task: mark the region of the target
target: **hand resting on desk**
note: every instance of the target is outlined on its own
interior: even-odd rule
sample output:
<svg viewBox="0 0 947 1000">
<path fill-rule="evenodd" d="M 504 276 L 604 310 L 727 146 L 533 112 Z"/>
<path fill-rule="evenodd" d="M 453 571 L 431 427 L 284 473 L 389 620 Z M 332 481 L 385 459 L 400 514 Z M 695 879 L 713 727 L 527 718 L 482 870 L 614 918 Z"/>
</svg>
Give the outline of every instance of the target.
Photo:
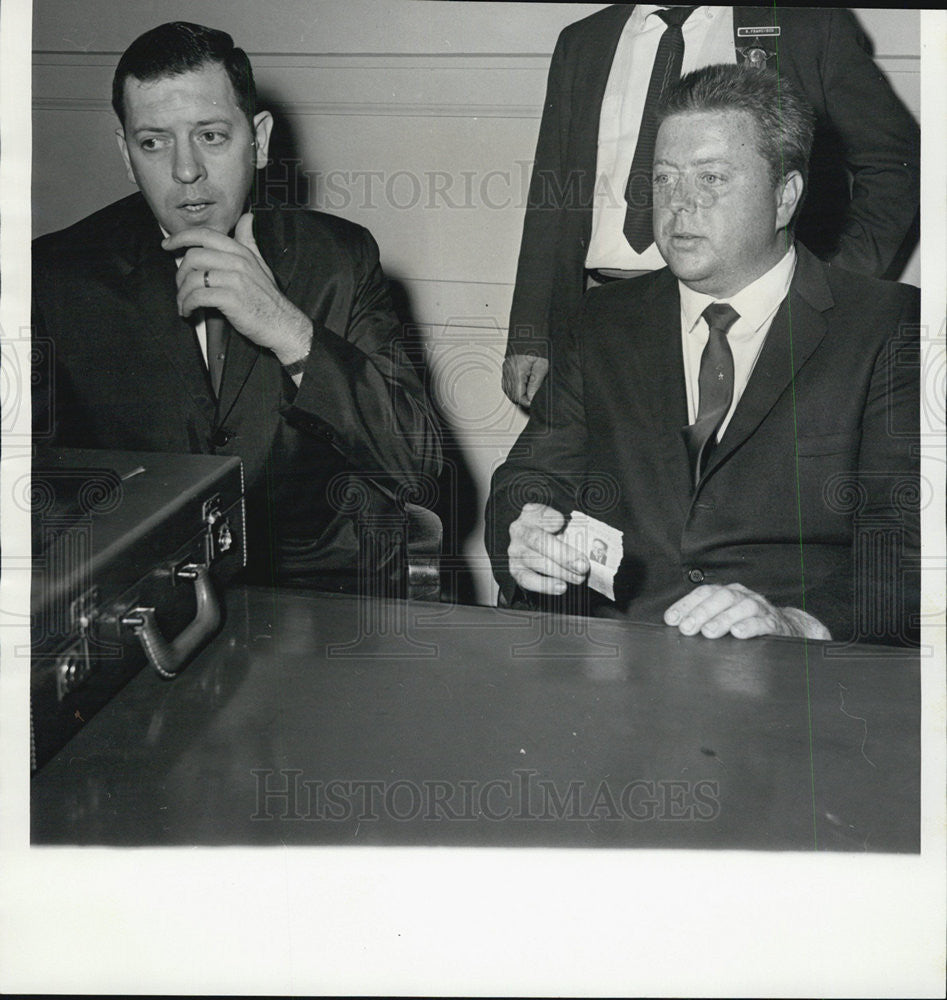
<svg viewBox="0 0 947 1000">
<path fill-rule="evenodd" d="M 730 633 L 739 639 L 765 635 L 782 635 L 825 640 L 832 639 L 829 631 L 816 618 L 801 610 L 789 607 L 777 608 L 764 597 L 737 583 L 723 585 L 701 585 L 669 607 L 664 614 L 665 624 L 678 627 L 683 635 L 701 634 L 712 639 Z"/>
<path fill-rule="evenodd" d="M 805 612 L 792 607 L 777 608 L 764 597 L 737 583 L 722 585 L 700 585 L 670 606 L 664 613 L 664 622 L 688 636 L 700 634 L 711 639 L 730 634 L 739 639 L 765 635 L 781 635 L 826 640 L 832 638 L 823 624 Z M 518 518 L 510 525 L 509 570 L 516 582 L 525 590 L 553 595 L 564 593 L 568 584 L 581 584 L 588 578 L 590 565 L 587 557 L 557 537 L 565 526 L 566 517 L 554 508 L 536 503 L 524 504 Z"/>
</svg>

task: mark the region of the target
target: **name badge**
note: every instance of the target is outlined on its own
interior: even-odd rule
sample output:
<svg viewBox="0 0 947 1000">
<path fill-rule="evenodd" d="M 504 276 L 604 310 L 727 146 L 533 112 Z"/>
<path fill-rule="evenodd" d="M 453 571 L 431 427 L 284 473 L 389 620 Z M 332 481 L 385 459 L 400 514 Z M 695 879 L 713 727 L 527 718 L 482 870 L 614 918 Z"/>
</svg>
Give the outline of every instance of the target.
<svg viewBox="0 0 947 1000">
<path fill-rule="evenodd" d="M 737 33 L 738 37 L 748 37 L 757 36 L 773 37 L 781 35 L 781 28 L 778 26 L 761 26 L 759 27 L 741 27 L 737 29 Z"/>
</svg>

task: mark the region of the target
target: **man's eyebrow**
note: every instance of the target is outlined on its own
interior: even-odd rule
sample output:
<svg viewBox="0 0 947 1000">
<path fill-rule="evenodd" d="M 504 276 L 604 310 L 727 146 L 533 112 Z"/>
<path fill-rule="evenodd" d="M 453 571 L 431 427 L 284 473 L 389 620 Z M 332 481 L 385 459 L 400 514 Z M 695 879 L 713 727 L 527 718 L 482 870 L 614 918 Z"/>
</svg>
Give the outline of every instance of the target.
<svg viewBox="0 0 947 1000">
<path fill-rule="evenodd" d="M 703 166 L 711 164 L 718 164 L 731 165 L 731 161 L 726 156 L 715 156 L 711 157 L 707 157 L 695 160 L 689 160 L 688 163 L 695 166 Z M 675 166 L 674 161 L 669 160 L 659 157 L 654 160 L 656 166 L 658 163 Z"/>
<path fill-rule="evenodd" d="M 201 120 L 193 124 L 190 128 L 205 128 L 209 126 L 222 125 L 233 125 L 233 119 L 225 116 L 221 116 L 213 118 Z M 136 135 L 147 132 L 156 133 L 162 133 L 174 131 L 172 129 L 161 126 L 144 124 L 134 129 L 132 134 Z"/>
</svg>

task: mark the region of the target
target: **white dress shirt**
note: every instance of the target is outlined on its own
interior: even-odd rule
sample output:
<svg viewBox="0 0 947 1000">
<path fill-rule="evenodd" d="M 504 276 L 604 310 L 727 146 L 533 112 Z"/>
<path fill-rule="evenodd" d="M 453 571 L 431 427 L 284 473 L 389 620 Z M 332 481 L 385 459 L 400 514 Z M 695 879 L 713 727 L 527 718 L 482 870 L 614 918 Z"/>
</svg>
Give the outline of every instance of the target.
<svg viewBox="0 0 947 1000">
<path fill-rule="evenodd" d="M 731 406 L 717 433 L 717 441 L 721 439 L 747 384 L 776 312 L 788 293 L 796 262 L 796 250 L 792 247 L 772 268 L 732 297 L 722 300 L 694 291 L 679 281 L 681 308 L 681 331 L 689 423 L 695 422 L 699 406 L 699 375 L 701 355 L 709 337 L 709 327 L 701 315 L 707 306 L 715 302 L 728 302 L 739 315 L 727 335 L 734 362 L 734 391 Z"/>
<path fill-rule="evenodd" d="M 199 308 L 196 312 L 198 318 L 191 317 L 197 339 L 201 350 L 205 365 L 209 367 L 208 363 L 207 350 L 206 325 L 204 315 L 204 308 Z"/>
<path fill-rule="evenodd" d="M 640 255 L 631 248 L 623 232 L 626 213 L 625 190 L 636 147 L 646 95 L 659 42 L 668 25 L 654 12 L 667 8 L 660 5 L 638 4 L 626 23 L 616 49 L 603 98 L 599 123 L 596 176 L 591 237 L 586 258 L 587 268 L 613 268 L 629 270 L 654 270 L 665 265 L 654 243 Z M 736 57 L 733 41 L 733 15 L 731 6 L 716 7 L 703 5 L 697 8 L 683 25 L 684 49 L 682 74 L 716 63 L 735 63 Z"/>
</svg>

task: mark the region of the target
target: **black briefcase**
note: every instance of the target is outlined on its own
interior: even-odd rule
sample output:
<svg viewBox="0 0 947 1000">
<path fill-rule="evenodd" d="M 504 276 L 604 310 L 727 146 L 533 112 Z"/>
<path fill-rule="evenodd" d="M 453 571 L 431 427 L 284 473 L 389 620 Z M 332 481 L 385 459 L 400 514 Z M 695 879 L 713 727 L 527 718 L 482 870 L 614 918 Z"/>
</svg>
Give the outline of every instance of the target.
<svg viewBox="0 0 947 1000">
<path fill-rule="evenodd" d="M 60 449 L 37 454 L 32 467 L 31 720 L 31 766 L 35 772 L 146 663 L 170 680 L 219 629 L 222 618 L 216 590 L 246 563 L 241 463 L 234 457 Z"/>
</svg>

